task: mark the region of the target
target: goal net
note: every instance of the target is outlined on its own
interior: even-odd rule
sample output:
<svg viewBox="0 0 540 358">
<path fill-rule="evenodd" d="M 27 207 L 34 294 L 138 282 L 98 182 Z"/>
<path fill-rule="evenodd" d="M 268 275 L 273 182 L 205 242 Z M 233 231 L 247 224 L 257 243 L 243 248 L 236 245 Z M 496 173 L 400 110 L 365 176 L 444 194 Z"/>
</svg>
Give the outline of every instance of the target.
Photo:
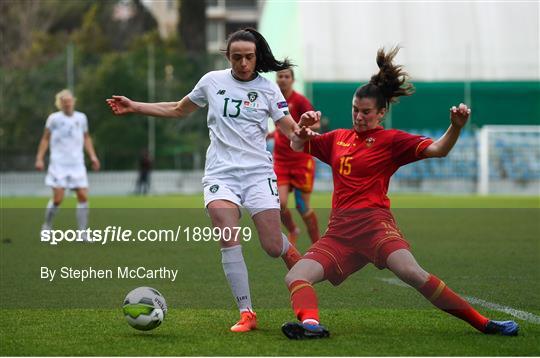
<svg viewBox="0 0 540 358">
<path fill-rule="evenodd" d="M 495 194 L 517 194 L 540 195 L 540 126 L 519 126 L 515 125 L 509 126 L 488 125 L 481 128 L 478 134 L 478 193 L 482 195 Z"/>
</svg>

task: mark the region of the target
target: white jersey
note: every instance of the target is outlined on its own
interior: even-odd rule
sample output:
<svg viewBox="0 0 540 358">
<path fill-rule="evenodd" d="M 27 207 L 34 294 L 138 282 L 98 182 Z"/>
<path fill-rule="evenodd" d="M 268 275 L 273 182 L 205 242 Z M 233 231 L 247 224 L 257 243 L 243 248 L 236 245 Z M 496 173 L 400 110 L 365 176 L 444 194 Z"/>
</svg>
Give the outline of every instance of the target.
<svg viewBox="0 0 540 358">
<path fill-rule="evenodd" d="M 50 143 L 50 166 L 84 166 L 84 155 L 83 151 L 84 141 L 84 135 L 88 130 L 87 118 L 85 114 L 80 112 L 74 111 L 71 117 L 60 111 L 51 114 L 46 121 L 46 128 L 51 132 Z"/>
<path fill-rule="evenodd" d="M 210 141 L 206 156 L 205 177 L 220 177 L 244 173 L 264 173 L 273 172 L 272 155 L 266 149 L 266 136 L 268 129 L 268 118 L 271 117 L 275 123 L 289 113 L 287 103 L 277 85 L 273 82 L 261 76 L 246 82 L 237 80 L 232 76 L 231 69 L 217 71 L 212 71 L 203 76 L 192 91 L 188 94 L 188 98 L 200 107 L 209 106 L 207 119 Z"/>
</svg>

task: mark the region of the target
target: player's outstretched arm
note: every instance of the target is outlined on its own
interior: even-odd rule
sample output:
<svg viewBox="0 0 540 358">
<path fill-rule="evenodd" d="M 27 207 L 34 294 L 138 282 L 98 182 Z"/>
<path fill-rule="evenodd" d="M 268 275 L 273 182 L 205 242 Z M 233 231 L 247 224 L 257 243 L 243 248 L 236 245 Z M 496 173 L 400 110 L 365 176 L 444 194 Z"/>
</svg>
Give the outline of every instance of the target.
<svg viewBox="0 0 540 358">
<path fill-rule="evenodd" d="M 450 109 L 450 118 L 451 124 L 446 132 L 436 141 L 424 150 L 423 155 L 426 157 L 445 157 L 452 149 L 457 141 L 461 131 L 467 122 L 470 115 L 471 111 L 465 104 L 461 103 L 458 107 L 454 106 Z"/>
<path fill-rule="evenodd" d="M 97 172 L 100 168 L 100 163 L 94 149 L 93 142 L 88 132 L 84 132 L 84 146 L 88 155 L 89 155 L 91 161 L 92 169 Z"/>
<path fill-rule="evenodd" d="M 113 95 L 112 98 L 105 100 L 115 115 L 122 115 L 131 113 L 140 114 L 158 117 L 168 117 L 173 118 L 184 117 L 198 109 L 199 107 L 186 96 L 181 100 L 177 102 L 169 102 L 149 103 L 133 101 L 124 96 Z"/>
<path fill-rule="evenodd" d="M 44 168 L 44 156 L 48 148 L 50 139 L 50 133 L 49 129 L 46 128 L 41 139 L 38 147 L 38 151 L 36 157 L 35 168 L 41 172 Z"/>
</svg>

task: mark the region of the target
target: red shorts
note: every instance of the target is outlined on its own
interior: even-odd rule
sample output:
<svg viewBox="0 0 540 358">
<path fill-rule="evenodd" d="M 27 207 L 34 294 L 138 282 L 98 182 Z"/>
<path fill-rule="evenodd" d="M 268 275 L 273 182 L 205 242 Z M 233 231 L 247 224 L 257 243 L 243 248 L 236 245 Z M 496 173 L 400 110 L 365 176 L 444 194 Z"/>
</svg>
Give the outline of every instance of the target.
<svg viewBox="0 0 540 358">
<path fill-rule="evenodd" d="M 313 189 L 315 170 L 315 162 L 313 158 L 309 158 L 302 162 L 298 163 L 275 163 L 274 168 L 277 178 L 277 186 L 288 185 L 292 188 L 296 188 L 305 193 L 311 193 Z"/>
<path fill-rule="evenodd" d="M 409 250 L 410 246 L 398 228 L 390 211 L 386 209 L 352 209 L 339 212 L 333 211 L 330 220 L 328 229 L 321 239 L 311 246 L 303 258 L 315 260 L 323 266 L 326 279 L 334 285 L 340 285 L 348 276 L 364 267 L 367 263 L 372 263 L 378 268 L 383 270 L 386 266 L 386 260 L 391 253 L 400 249 L 405 249 Z"/>
</svg>

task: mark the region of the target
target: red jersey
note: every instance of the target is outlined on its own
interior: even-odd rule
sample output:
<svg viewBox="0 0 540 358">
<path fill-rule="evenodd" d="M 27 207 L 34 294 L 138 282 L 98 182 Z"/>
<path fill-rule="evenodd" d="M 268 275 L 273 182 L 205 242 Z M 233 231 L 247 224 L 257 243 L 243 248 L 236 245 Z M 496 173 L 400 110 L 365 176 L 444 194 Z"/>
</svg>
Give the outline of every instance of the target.
<svg viewBox="0 0 540 358">
<path fill-rule="evenodd" d="M 293 166 L 298 162 L 304 163 L 311 158 L 304 153 L 293 151 L 290 147 L 290 141 L 277 127 L 274 136 L 275 141 L 274 148 L 274 160 L 277 165 L 289 165 Z M 302 114 L 313 109 L 312 105 L 307 98 L 297 92 L 293 91 L 291 95 L 286 99 L 289 111 L 293 119 L 298 123 Z"/>
<path fill-rule="evenodd" d="M 387 195 L 390 179 L 400 166 L 422 159 L 422 153 L 433 141 L 427 137 L 414 135 L 398 130 L 393 129 L 385 130 L 382 126 L 377 128 L 359 133 L 352 129 L 340 129 L 329 132 L 315 138 L 306 143 L 303 151 L 311 154 L 332 167 L 334 186 L 332 201 L 332 208 L 390 208 L 390 202 Z"/>
</svg>

